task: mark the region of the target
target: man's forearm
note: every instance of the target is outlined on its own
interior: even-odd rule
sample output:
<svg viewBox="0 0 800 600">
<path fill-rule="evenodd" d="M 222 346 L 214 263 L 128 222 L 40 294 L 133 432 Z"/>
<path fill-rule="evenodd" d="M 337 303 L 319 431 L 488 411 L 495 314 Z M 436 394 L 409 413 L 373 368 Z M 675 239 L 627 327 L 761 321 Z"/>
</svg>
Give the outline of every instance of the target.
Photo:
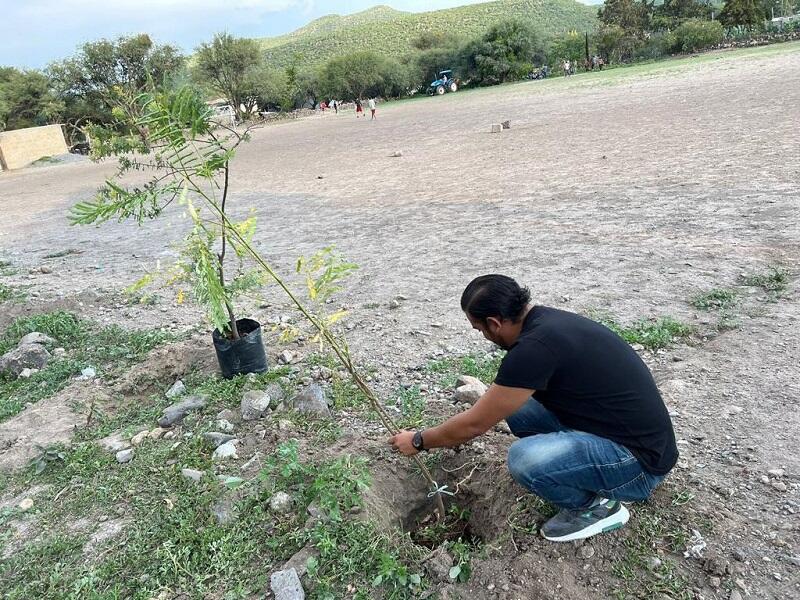
<svg viewBox="0 0 800 600">
<path fill-rule="evenodd" d="M 452 417 L 436 427 L 424 430 L 423 435 L 423 443 L 426 449 L 441 447 L 450 447 L 460 445 L 486 432 L 474 423 L 471 418 L 468 410 Z"/>
</svg>

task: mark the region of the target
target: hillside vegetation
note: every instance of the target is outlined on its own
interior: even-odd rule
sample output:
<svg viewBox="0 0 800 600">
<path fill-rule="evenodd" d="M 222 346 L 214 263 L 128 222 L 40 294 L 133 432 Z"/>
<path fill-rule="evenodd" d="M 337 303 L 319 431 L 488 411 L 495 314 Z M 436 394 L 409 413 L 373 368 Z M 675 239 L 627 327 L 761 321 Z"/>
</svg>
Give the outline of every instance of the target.
<svg viewBox="0 0 800 600">
<path fill-rule="evenodd" d="M 597 9 L 579 3 L 574 0 L 501 0 L 423 13 L 410 13 L 398 11 L 386 6 L 378 6 L 362 12 L 347 16 L 331 15 L 320 18 L 287 35 L 259 40 L 267 55 L 269 61 L 279 65 L 286 65 L 296 56 L 305 64 L 318 64 L 334 56 L 361 50 L 372 50 L 388 56 L 401 57 L 410 50 L 412 41 L 424 32 L 448 32 L 467 37 L 478 37 L 491 25 L 508 18 L 521 18 L 533 22 L 544 35 L 556 34 L 574 30 L 593 30 L 597 24 Z"/>
</svg>

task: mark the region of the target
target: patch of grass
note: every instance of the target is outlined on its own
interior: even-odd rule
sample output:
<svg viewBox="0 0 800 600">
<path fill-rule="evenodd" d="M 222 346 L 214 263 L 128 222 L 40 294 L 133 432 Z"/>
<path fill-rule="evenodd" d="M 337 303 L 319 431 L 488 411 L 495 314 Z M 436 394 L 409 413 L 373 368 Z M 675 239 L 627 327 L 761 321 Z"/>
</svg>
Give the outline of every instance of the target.
<svg viewBox="0 0 800 600">
<path fill-rule="evenodd" d="M 15 287 L 4 284 L 0 281 L 0 303 L 9 302 L 9 301 L 20 302 L 24 301 L 27 297 L 26 293 Z"/>
<path fill-rule="evenodd" d="M 17 273 L 17 269 L 13 267 L 13 265 L 10 261 L 4 260 L 0 260 L 0 276 L 9 276 L 13 275 Z"/>
<path fill-rule="evenodd" d="M 16 319 L 0 337 L 0 355 L 17 345 L 21 337 L 33 331 L 39 331 L 55 339 L 57 344 L 68 352 L 64 358 L 52 357 L 45 368 L 35 373 L 29 379 L 0 377 L 0 421 L 20 412 L 26 402 L 35 402 L 51 395 L 64 387 L 72 377 L 79 374 L 82 368 L 93 366 L 99 373 L 112 371 L 138 362 L 154 347 L 176 339 L 176 335 L 160 330 L 126 330 L 116 326 L 99 327 L 72 314 L 60 311 Z"/>
<path fill-rule="evenodd" d="M 453 387 L 459 375 L 467 375 L 475 377 L 486 383 L 491 383 L 495 377 L 504 353 L 494 353 L 490 354 L 471 354 L 459 357 L 448 357 L 432 360 L 424 367 L 427 372 L 440 375 L 440 387 Z"/>
<path fill-rule="evenodd" d="M 666 558 L 661 558 L 661 564 L 652 570 L 647 569 L 647 559 L 656 555 L 657 548 L 665 544 L 675 551 L 675 539 L 676 531 L 667 529 L 672 517 L 664 516 L 652 510 L 644 510 L 639 513 L 638 518 L 628 525 L 629 529 L 624 541 L 625 553 L 615 558 L 612 567 L 612 573 L 621 580 L 621 584 L 615 587 L 613 591 L 614 597 L 620 600 L 631 598 L 652 598 L 665 594 L 676 600 L 689 600 L 694 597 L 689 582 L 676 571 L 674 562 Z M 685 535 L 681 530 L 676 533 L 681 538 Z"/>
<path fill-rule="evenodd" d="M 360 408 L 369 406 L 369 400 L 361 389 L 349 378 L 344 378 L 335 373 L 331 379 L 329 388 L 333 403 L 334 409 L 347 409 Z"/>
<path fill-rule="evenodd" d="M 733 307 L 738 302 L 738 295 L 735 291 L 726 289 L 714 289 L 707 292 L 701 293 L 692 298 L 691 305 L 702 310 L 714 310 L 718 309 L 723 310 Z"/>
<path fill-rule="evenodd" d="M 689 325 L 667 316 L 653 320 L 640 320 L 629 326 L 623 326 L 611 318 L 601 315 L 594 315 L 591 317 L 616 333 L 630 344 L 638 344 L 651 351 L 664 348 L 681 339 L 688 338 L 693 332 L 693 328 Z"/>
<path fill-rule="evenodd" d="M 788 288 L 790 277 L 788 270 L 781 267 L 773 266 L 765 272 L 743 276 L 742 280 L 745 286 L 758 287 L 769 293 L 774 297 L 780 297 Z"/>
<path fill-rule="evenodd" d="M 412 386 L 408 388 L 401 388 L 396 398 L 396 402 L 400 410 L 401 417 L 398 421 L 399 426 L 404 429 L 414 429 L 422 427 L 425 423 L 425 413 L 426 403 L 420 391 L 419 386 Z"/>
</svg>

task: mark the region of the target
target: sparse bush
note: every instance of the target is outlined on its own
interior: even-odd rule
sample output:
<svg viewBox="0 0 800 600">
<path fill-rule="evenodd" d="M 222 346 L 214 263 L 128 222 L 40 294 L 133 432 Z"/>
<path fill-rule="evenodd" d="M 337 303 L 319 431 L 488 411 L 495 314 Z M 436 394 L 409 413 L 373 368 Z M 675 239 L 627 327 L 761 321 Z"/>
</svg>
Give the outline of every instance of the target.
<svg viewBox="0 0 800 600">
<path fill-rule="evenodd" d="M 683 52 L 692 52 L 713 46 L 722 42 L 724 35 L 724 31 L 722 25 L 716 21 L 707 21 L 695 19 L 689 19 L 680 25 L 674 32 L 676 48 Z"/>
</svg>

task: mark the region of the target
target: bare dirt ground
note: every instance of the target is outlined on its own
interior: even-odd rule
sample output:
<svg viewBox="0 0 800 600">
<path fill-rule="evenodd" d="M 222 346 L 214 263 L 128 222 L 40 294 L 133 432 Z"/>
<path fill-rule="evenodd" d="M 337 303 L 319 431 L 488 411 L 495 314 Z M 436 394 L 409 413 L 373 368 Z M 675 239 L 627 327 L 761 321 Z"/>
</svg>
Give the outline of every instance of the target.
<svg viewBox="0 0 800 600">
<path fill-rule="evenodd" d="M 233 162 L 233 204 L 243 212 L 254 206 L 259 216 L 258 246 L 280 267 L 289 270 L 298 256 L 332 243 L 361 267 L 340 300 L 353 311 L 350 342 L 355 354 L 377 369 L 375 380 L 383 391 L 426 380 L 419 368 L 434 358 L 487 349 L 459 313 L 458 298 L 469 279 L 486 272 L 504 272 L 529 285 L 536 302 L 579 312 L 601 310 L 623 323 L 669 315 L 695 326 L 699 333 L 689 342 L 646 356 L 672 412 L 682 460 L 652 501 L 661 514 L 703 534 L 707 547 L 702 559 L 673 554 L 690 598 L 795 598 L 800 596 L 800 410 L 800 296 L 794 279 L 779 299 L 742 284 L 741 277 L 778 265 L 795 277 L 800 271 L 800 44 L 555 80 L 528 83 L 379 106 L 377 121 L 356 120 L 353 114 L 327 115 L 257 130 Z M 108 224 L 98 229 L 68 227 L 65 211 L 76 201 L 89 197 L 114 166 L 89 164 L 60 165 L 0 175 L 0 256 L 21 270 L 4 282 L 29 287 L 27 304 L 3 305 L 0 326 L 19 315 L 63 304 L 91 318 L 132 327 L 170 324 L 179 329 L 199 322 L 200 312 L 167 300 L 155 308 L 123 304 L 116 295 L 157 260 L 168 261 L 186 222 L 178 209 L 155 225 Z M 508 479 L 503 462 L 509 436 L 494 431 L 476 455 L 480 468 L 467 494 L 476 530 L 487 540 L 500 539 L 497 552 L 475 562 L 470 583 L 444 587 L 443 597 L 544 598 L 610 597 L 619 580 L 611 561 L 630 547 L 625 531 L 589 543 L 591 549 L 549 545 L 533 535 L 524 540 L 504 538 L 515 501 L 525 493 Z M 715 315 L 690 306 L 690 298 L 715 288 L 737 288 L 736 328 L 719 331 Z M 269 302 L 247 302 L 247 311 L 266 321 L 289 310 L 268 290 Z M 447 415 L 452 409 L 433 388 L 429 400 Z M 510 130 L 490 135 L 490 123 L 511 119 Z M 45 254 L 70 249 L 80 252 L 47 260 Z M 389 310 L 387 302 L 403 295 L 399 308 Z M 641 597 L 674 597 L 662 590 Z M 466 461 L 449 457 L 451 468 Z M 46 264 L 53 273 L 35 271 Z"/>
</svg>

